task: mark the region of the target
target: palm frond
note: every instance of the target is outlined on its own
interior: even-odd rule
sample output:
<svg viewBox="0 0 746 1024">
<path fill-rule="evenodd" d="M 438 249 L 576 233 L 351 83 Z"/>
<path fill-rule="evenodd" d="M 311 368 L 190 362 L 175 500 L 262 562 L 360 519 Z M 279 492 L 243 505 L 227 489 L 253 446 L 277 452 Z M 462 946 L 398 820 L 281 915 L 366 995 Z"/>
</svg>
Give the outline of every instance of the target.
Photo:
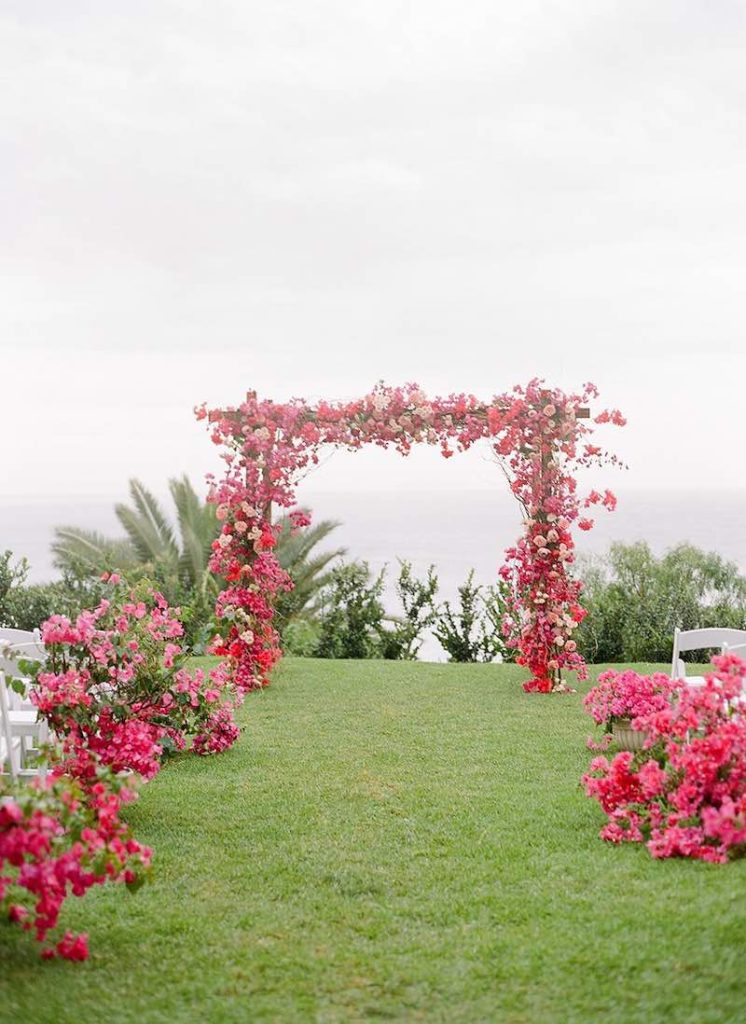
<svg viewBox="0 0 746 1024">
<path fill-rule="evenodd" d="M 182 479 L 172 478 L 169 482 L 169 488 L 176 507 L 180 533 L 181 547 L 179 562 L 182 573 L 189 584 L 204 593 L 214 591 L 217 586 L 208 569 L 208 563 L 211 552 L 211 546 L 218 532 L 218 524 L 213 504 L 202 502 L 187 477 L 183 475 Z"/>
<path fill-rule="evenodd" d="M 346 548 L 340 547 L 312 556 L 314 549 L 341 524 L 332 520 L 324 520 L 314 525 L 297 531 L 293 530 L 291 518 L 285 516 L 279 522 L 279 531 L 275 554 L 280 564 L 293 578 L 294 588 L 291 594 L 278 596 L 277 604 L 278 618 L 282 624 L 299 617 L 307 618 L 315 613 L 319 593 L 329 581 L 330 575 L 327 569 L 333 561 L 346 554 Z"/>
<path fill-rule="evenodd" d="M 108 538 L 96 531 L 70 526 L 57 526 L 54 531 L 54 539 L 51 546 L 54 566 L 62 571 L 76 571 L 82 568 L 92 573 L 115 569 L 125 571 L 138 563 L 138 553 L 128 538 Z"/>
<path fill-rule="evenodd" d="M 179 553 L 172 529 L 156 498 L 141 482 L 133 478 L 130 482 L 130 494 L 135 508 L 120 503 L 115 506 L 115 512 L 137 552 L 144 561 L 161 561 L 165 563 L 178 563 Z"/>
<path fill-rule="evenodd" d="M 298 531 L 293 531 L 291 518 L 285 516 L 279 522 L 280 529 L 275 554 L 282 567 L 289 571 L 291 567 L 304 561 L 313 549 L 341 525 L 338 521 L 330 520 L 324 520 Z M 343 549 L 339 549 L 340 553 L 345 553 Z"/>
</svg>

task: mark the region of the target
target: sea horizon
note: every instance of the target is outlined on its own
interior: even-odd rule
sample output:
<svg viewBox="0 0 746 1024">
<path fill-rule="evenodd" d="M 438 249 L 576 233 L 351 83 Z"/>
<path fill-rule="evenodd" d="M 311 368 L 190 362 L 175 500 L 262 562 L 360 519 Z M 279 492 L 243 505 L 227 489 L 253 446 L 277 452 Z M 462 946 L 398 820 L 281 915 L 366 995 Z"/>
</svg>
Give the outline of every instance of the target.
<svg viewBox="0 0 746 1024">
<path fill-rule="evenodd" d="M 347 548 L 346 558 L 367 560 L 373 575 L 387 567 L 383 601 L 389 613 L 398 610 L 394 587 L 399 559 L 409 560 L 417 574 L 424 575 L 433 563 L 439 576 L 440 600 L 455 600 L 458 588 L 473 568 L 476 582 L 486 585 L 495 580 L 504 550 L 516 540 L 521 530 L 521 508 L 505 489 L 464 491 L 421 490 L 327 491 L 302 485 L 298 493 L 298 504 L 311 508 L 314 520 L 333 519 L 340 523 L 325 546 Z M 596 527 L 587 533 L 576 531 L 578 556 L 599 556 L 614 542 L 646 541 L 656 555 L 685 541 L 719 554 L 746 570 L 746 544 L 743 527 L 746 493 L 737 491 L 712 494 L 692 491 L 623 490 L 616 513 L 595 513 Z M 113 508 L 116 501 L 126 500 L 126 495 L 65 497 L 36 495 L 7 498 L 0 505 L 0 550 L 12 550 L 15 558 L 26 557 L 30 563 L 29 582 L 42 583 L 57 577 L 51 554 L 52 531 L 56 525 L 75 525 L 113 536 L 123 535 Z M 421 653 L 429 660 L 440 660 L 442 653 L 437 642 L 428 637 Z M 170 511 L 170 501 L 163 495 L 164 507 Z"/>
<path fill-rule="evenodd" d="M 505 491 L 471 490 L 325 490 L 300 486 L 297 503 L 312 510 L 313 520 L 334 519 L 341 524 L 328 540 L 330 546 L 347 548 L 347 557 L 367 560 L 374 571 L 405 558 L 418 567 L 433 564 L 466 574 L 472 567 L 480 581 L 489 582 L 500 563 L 502 553 L 521 533 L 521 509 Z M 579 555 L 600 555 L 614 542 L 646 541 L 657 555 L 678 543 L 690 543 L 732 560 L 746 573 L 746 542 L 743 531 L 743 514 L 746 509 L 746 492 L 734 490 L 713 495 L 688 489 L 679 491 L 625 490 L 614 513 L 591 510 L 596 525 L 590 532 L 575 531 Z M 51 545 L 55 526 L 72 525 L 114 536 L 124 535 L 113 507 L 127 495 L 36 496 L 11 496 L 0 502 L 0 550 L 11 550 L 16 558 L 26 557 L 30 563 L 29 582 L 41 583 L 59 577 L 52 563 Z M 168 496 L 157 494 L 167 511 L 171 511 Z"/>
</svg>

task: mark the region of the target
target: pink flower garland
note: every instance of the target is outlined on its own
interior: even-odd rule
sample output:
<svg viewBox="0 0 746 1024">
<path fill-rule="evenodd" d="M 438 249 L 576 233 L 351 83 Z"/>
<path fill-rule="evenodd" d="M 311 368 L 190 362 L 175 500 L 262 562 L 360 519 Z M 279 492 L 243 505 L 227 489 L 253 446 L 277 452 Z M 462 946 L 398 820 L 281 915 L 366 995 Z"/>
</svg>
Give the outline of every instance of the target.
<svg viewBox="0 0 746 1024">
<path fill-rule="evenodd" d="M 534 380 L 486 403 L 463 393 L 429 400 L 415 383 L 394 389 L 380 384 L 368 395 L 350 404 L 321 402 L 315 408 L 297 398 L 282 405 L 250 395 L 238 408 L 195 410 L 198 419 L 207 419 L 214 444 L 224 447 L 225 475 L 221 481 L 211 480 L 211 495 L 223 530 L 213 546 L 211 569 L 227 581 L 215 608 L 224 628 L 211 650 L 227 659 L 237 688 L 247 690 L 267 685 L 269 672 L 281 654 L 277 634 L 272 625 L 274 596 L 293 585 L 272 554 L 276 538 L 271 519 L 272 504 L 289 509 L 295 502 L 295 485 L 300 475 L 317 462 L 325 444 L 355 450 L 367 444 L 394 448 L 405 456 L 419 442 L 438 446 L 445 458 L 485 438 L 501 460 L 525 515 L 524 536 L 506 552 L 507 560 L 499 574 L 511 584 L 512 597 L 504 631 L 532 675 L 525 690 L 543 692 L 563 689 L 562 670 L 570 669 L 584 677 L 585 667 L 572 634 L 585 614 L 580 602 L 582 583 L 569 574 L 574 558 L 573 524 L 589 530 L 594 522 L 581 513 L 598 504 L 612 511 L 617 501 L 610 491 L 579 496 L 574 475 L 577 469 L 619 461 L 588 441 L 593 427 L 578 416 L 578 410 L 598 395 L 594 385 L 586 385 L 580 394 L 568 395 Z M 594 422 L 625 424 L 620 412 L 602 411 Z"/>
</svg>

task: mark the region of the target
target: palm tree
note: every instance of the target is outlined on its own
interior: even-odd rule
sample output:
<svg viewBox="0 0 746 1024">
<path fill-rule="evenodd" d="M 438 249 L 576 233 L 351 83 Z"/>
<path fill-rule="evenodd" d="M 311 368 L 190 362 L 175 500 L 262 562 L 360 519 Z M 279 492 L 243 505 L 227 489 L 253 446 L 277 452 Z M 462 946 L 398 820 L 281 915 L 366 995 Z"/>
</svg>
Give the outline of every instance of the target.
<svg viewBox="0 0 746 1024">
<path fill-rule="evenodd" d="M 139 567 L 140 559 L 128 538 L 109 538 L 93 530 L 87 530 L 71 526 L 55 527 L 55 538 L 52 543 L 53 563 L 61 572 L 79 576 L 96 575 L 105 570 L 114 571 L 131 572 Z"/>
<path fill-rule="evenodd" d="M 147 575 L 155 578 L 170 601 L 196 604 L 206 611 L 219 591 L 221 582 L 208 568 L 211 546 L 219 531 L 214 505 L 201 500 L 187 477 L 169 480 L 169 488 L 176 510 L 177 524 L 173 525 L 155 496 L 138 479 L 131 479 L 129 485 L 131 504 L 118 503 L 114 510 L 126 534 L 123 538 L 108 538 L 96 532 L 71 526 L 57 526 L 52 547 L 55 566 L 62 571 L 85 576 L 95 576 L 104 571 L 118 571 L 126 576 Z M 327 520 L 300 531 L 294 530 L 288 516 L 278 519 L 279 532 L 275 555 L 294 580 L 296 589 L 278 600 L 278 620 L 281 625 L 298 615 L 311 616 L 315 609 L 315 597 L 328 580 L 327 565 L 346 551 L 341 548 L 314 555 L 314 549 L 340 524 Z"/>
<path fill-rule="evenodd" d="M 277 622 L 280 630 L 293 618 L 312 618 L 317 610 L 317 599 L 320 592 L 330 580 L 331 574 L 328 568 L 332 561 L 347 554 L 345 548 L 339 548 L 314 555 L 314 549 L 341 525 L 335 520 L 323 520 L 316 524 L 301 530 L 295 530 L 289 516 L 283 516 L 278 522 L 279 529 L 275 554 L 280 564 L 294 581 L 294 589 L 290 592 L 281 592 L 276 599 Z"/>
<path fill-rule="evenodd" d="M 115 506 L 115 512 L 126 534 L 124 538 L 109 539 L 98 533 L 71 526 L 56 527 L 52 548 L 55 566 L 63 571 L 76 570 L 85 574 L 97 574 L 104 570 L 127 572 L 152 573 L 162 582 L 181 586 L 203 597 L 217 592 L 218 583 L 208 569 L 211 545 L 218 532 L 214 506 L 201 500 L 185 475 L 169 480 L 169 489 L 176 508 L 179 539 L 177 543 L 175 530 L 155 496 L 138 479 L 131 479 L 129 486 L 132 505 L 120 503 Z"/>
</svg>

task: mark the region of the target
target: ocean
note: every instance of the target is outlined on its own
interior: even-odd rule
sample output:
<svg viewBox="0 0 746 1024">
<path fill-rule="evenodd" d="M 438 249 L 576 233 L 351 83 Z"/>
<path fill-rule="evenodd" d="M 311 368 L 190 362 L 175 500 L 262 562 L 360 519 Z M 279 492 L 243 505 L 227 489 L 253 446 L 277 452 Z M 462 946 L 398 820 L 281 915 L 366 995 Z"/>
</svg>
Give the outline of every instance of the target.
<svg viewBox="0 0 746 1024">
<path fill-rule="evenodd" d="M 385 602 L 389 611 L 396 611 L 393 583 L 398 569 L 397 558 L 411 560 L 416 571 L 423 574 L 431 563 L 438 569 L 441 597 L 452 599 L 472 567 L 479 583 L 493 582 L 505 548 L 514 542 L 520 531 L 520 510 L 506 489 L 470 491 L 326 491 L 300 486 L 298 502 L 313 509 L 314 519 L 337 519 L 341 524 L 328 543 L 346 548 L 348 557 L 367 560 L 374 573 L 388 565 Z M 646 540 L 657 554 L 684 540 L 737 562 L 746 573 L 746 492 L 639 492 L 618 490 L 619 506 L 615 513 L 598 512 L 595 530 L 578 535 L 578 552 L 587 555 L 599 555 L 614 541 Z M 120 532 L 111 500 L 100 498 L 11 500 L 0 505 L 0 550 L 11 549 L 16 556 L 25 555 L 31 564 L 30 581 L 41 582 L 55 577 L 49 546 L 54 525 L 75 525 L 114 535 Z M 443 656 L 438 644 L 430 638 L 423 649 L 423 656 L 436 661 Z"/>
</svg>

